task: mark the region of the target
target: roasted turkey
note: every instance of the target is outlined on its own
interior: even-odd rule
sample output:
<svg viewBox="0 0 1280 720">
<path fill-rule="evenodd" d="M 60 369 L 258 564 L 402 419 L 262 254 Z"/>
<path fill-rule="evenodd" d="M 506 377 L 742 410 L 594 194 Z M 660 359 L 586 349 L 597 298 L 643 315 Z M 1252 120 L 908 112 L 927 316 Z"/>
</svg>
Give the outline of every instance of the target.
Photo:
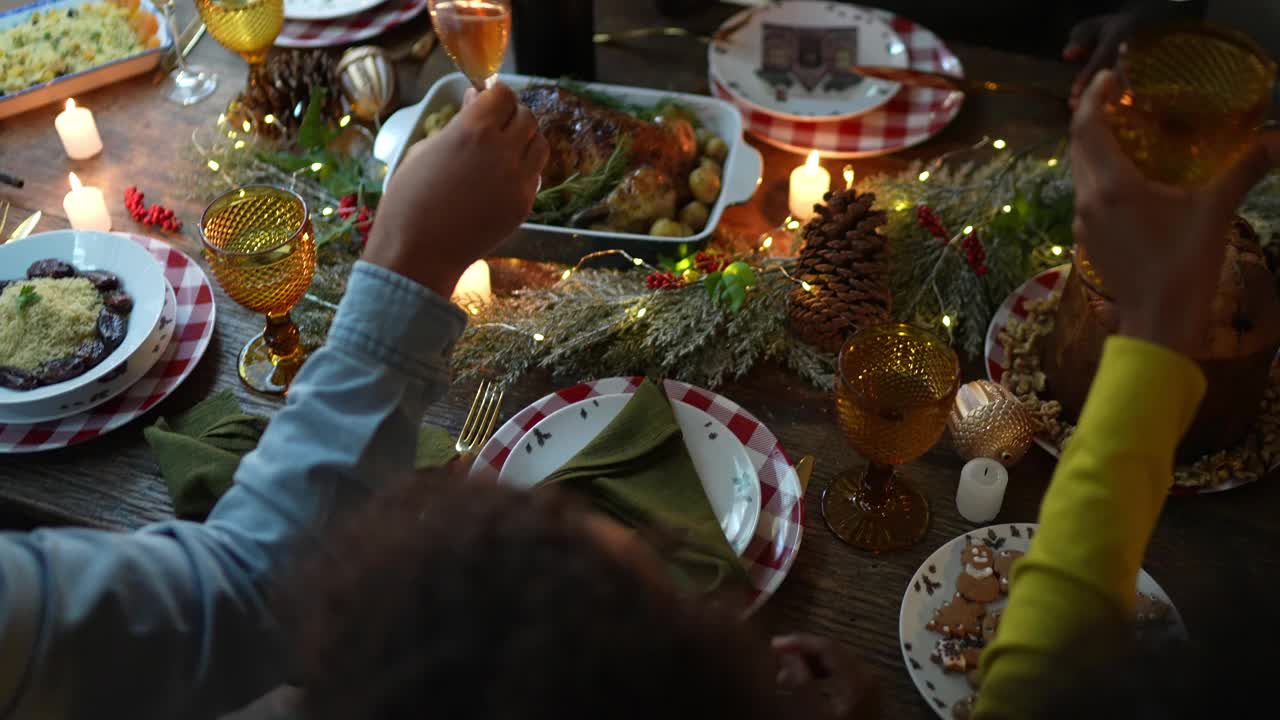
<svg viewBox="0 0 1280 720">
<path fill-rule="evenodd" d="M 599 170 L 611 157 L 620 138 L 627 137 L 630 142 L 626 175 L 599 205 L 581 212 L 571 221 L 571 225 L 626 232 L 645 232 L 655 220 L 674 217 L 679 204 L 690 196 L 688 179 L 697 162 L 698 144 L 693 127 L 686 119 L 676 116 L 646 121 L 619 110 L 601 105 L 567 88 L 549 85 L 528 87 L 520 93 L 520 99 L 538 119 L 539 127 L 550 146 L 550 156 L 542 175 L 543 188 L 552 188 L 575 176 L 586 177 Z"/>
</svg>

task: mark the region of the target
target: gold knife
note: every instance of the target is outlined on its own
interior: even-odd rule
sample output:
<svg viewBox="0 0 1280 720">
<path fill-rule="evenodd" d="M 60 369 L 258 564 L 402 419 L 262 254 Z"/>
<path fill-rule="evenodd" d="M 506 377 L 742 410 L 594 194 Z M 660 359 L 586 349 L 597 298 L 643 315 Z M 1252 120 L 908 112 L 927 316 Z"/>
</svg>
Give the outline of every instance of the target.
<svg viewBox="0 0 1280 720">
<path fill-rule="evenodd" d="M 1030 95 L 1065 103 L 1068 99 L 1065 94 L 1037 86 L 1021 84 L 971 79 L 951 74 L 886 66 L 856 65 L 849 68 L 850 72 L 863 76 L 896 82 L 909 86 L 923 87 L 974 94 L 987 93 Z"/>
<path fill-rule="evenodd" d="M 37 211 L 17 226 L 8 238 L 7 242 L 12 242 L 20 240 L 26 237 L 32 232 L 42 216 L 41 211 Z"/>
<path fill-rule="evenodd" d="M 811 477 L 815 461 L 814 456 L 805 456 L 798 461 L 795 467 L 799 480 L 802 498 L 804 495 Z"/>
</svg>

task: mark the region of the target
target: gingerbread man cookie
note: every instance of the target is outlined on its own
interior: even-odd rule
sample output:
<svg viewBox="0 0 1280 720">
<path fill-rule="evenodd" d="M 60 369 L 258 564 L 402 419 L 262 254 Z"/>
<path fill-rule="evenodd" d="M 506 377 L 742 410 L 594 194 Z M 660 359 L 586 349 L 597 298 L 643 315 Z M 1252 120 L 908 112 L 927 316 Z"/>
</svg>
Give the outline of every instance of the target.
<svg viewBox="0 0 1280 720">
<path fill-rule="evenodd" d="M 995 557 L 993 551 L 983 544 L 969 544 L 964 547 L 962 557 L 964 566 L 956 584 L 958 592 L 973 603 L 988 603 L 997 599 L 1001 591 L 1001 582 L 994 569 Z"/>
<path fill-rule="evenodd" d="M 1001 550 L 995 555 L 994 568 L 999 580 L 1001 593 L 1008 593 L 1009 587 L 1009 583 L 1014 564 L 1019 559 L 1025 554 L 1021 551 L 1015 550 Z"/>
<path fill-rule="evenodd" d="M 996 633 L 998 629 L 1001 616 L 1001 611 L 991 611 L 986 614 L 983 619 L 981 625 L 982 637 L 984 644 L 989 644 L 994 641 Z"/>
<path fill-rule="evenodd" d="M 977 668 L 981 652 L 980 642 L 968 639 L 945 638 L 938 641 L 931 656 L 931 660 L 942 667 L 944 672 L 964 673 Z"/>
<path fill-rule="evenodd" d="M 927 629 L 953 638 L 978 637 L 981 632 L 981 619 L 985 610 L 984 606 L 969 601 L 963 597 L 961 593 L 957 592 L 950 601 L 943 604 L 936 612 L 933 620 L 926 625 Z"/>
</svg>

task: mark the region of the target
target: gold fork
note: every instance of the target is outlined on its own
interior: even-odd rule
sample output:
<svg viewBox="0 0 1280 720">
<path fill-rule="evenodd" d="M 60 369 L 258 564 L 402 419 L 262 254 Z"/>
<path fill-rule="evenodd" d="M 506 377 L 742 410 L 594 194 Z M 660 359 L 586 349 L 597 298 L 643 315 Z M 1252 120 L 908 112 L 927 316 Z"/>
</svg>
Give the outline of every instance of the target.
<svg viewBox="0 0 1280 720">
<path fill-rule="evenodd" d="M 482 380 L 461 430 L 455 448 L 456 452 L 465 455 L 476 454 L 493 433 L 501 408 L 504 392 L 503 387 L 489 380 Z"/>
</svg>

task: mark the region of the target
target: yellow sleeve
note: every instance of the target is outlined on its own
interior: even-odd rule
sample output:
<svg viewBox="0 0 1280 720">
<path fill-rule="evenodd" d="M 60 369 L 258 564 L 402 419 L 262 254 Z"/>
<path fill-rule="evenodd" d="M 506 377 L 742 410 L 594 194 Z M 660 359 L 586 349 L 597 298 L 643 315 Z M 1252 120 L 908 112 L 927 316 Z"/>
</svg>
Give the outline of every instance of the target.
<svg viewBox="0 0 1280 720">
<path fill-rule="evenodd" d="M 1056 669 L 1053 657 L 1095 625 L 1126 620 L 1136 603 L 1136 578 L 1147 546 L 1171 484 L 1176 446 L 1191 423 L 1207 385 L 1199 366 L 1176 352 L 1135 338 L 1112 336 L 1105 344 L 1102 359 L 1075 433 L 1061 459 L 1040 509 L 1040 526 L 1028 552 L 1014 570 L 1008 607 L 1003 615 L 997 640 L 984 652 L 982 677 L 975 719 L 1036 717 L 1037 703 L 1045 700 L 1035 692 Z"/>
</svg>

